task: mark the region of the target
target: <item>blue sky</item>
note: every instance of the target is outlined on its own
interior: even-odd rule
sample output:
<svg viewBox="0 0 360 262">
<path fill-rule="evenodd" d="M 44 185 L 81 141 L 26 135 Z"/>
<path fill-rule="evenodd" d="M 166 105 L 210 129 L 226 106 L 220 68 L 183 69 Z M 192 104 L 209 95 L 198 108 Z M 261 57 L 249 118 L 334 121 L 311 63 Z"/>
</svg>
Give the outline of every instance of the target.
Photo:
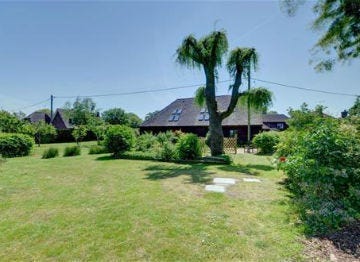
<svg viewBox="0 0 360 262">
<path fill-rule="evenodd" d="M 215 29 L 225 29 L 228 35 L 230 49 L 237 46 L 246 47 L 255 47 L 260 55 L 259 70 L 252 74 L 254 78 L 321 90 L 356 94 L 360 93 L 359 82 L 360 62 L 355 60 L 350 64 L 338 66 L 330 73 L 316 73 L 309 64 L 310 51 L 320 34 L 311 30 L 311 22 L 314 18 L 310 2 L 302 7 L 295 17 L 288 17 L 280 10 L 278 1 L 253 2 L 46 2 L 0 3 L 0 108 L 14 112 L 20 109 L 28 113 L 40 108 L 49 107 L 48 101 L 33 107 L 26 107 L 49 98 L 50 94 L 57 96 L 70 96 L 117 93 L 167 88 L 204 83 L 204 73 L 199 70 L 190 70 L 175 64 L 175 51 L 185 36 L 192 33 L 199 38 Z M 268 87 L 275 95 L 272 109 L 286 114 L 288 107 L 298 108 L 304 101 L 313 107 L 317 104 L 322 104 L 328 107 L 327 112 L 336 115 L 353 104 L 355 97 L 340 96 L 308 92 L 253 81 L 251 85 Z M 146 113 L 161 109 L 177 98 L 193 96 L 196 87 L 169 91 L 122 96 L 96 97 L 94 100 L 101 111 L 118 106 L 143 118 Z M 220 83 L 217 88 L 217 94 L 228 94 L 228 83 Z M 61 107 L 66 102 L 74 99 L 55 98 L 55 107 Z M 219 80 L 229 80 L 229 74 L 222 68 Z"/>
</svg>

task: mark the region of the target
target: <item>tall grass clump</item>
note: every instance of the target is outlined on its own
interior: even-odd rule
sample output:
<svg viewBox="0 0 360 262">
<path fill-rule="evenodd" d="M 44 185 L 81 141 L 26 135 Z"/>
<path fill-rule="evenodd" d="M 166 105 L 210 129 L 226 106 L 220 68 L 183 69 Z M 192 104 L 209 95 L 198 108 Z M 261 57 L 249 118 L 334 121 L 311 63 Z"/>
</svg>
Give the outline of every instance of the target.
<svg viewBox="0 0 360 262">
<path fill-rule="evenodd" d="M 65 157 L 76 156 L 81 154 L 81 148 L 78 146 L 69 146 L 64 149 L 64 153 L 63 156 Z"/>
<path fill-rule="evenodd" d="M 46 159 L 53 158 L 57 157 L 59 154 L 59 150 L 56 148 L 51 148 L 53 147 L 49 148 L 45 150 L 44 151 L 42 155 L 42 159 Z"/>
</svg>

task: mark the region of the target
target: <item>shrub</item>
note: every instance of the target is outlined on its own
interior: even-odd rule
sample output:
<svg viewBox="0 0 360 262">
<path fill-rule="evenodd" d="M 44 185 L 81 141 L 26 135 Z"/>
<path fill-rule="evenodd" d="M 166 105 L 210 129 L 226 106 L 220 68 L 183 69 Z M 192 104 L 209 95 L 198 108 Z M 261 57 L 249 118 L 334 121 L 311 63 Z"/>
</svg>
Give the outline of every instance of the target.
<svg viewBox="0 0 360 262">
<path fill-rule="evenodd" d="M 165 142 L 162 146 L 158 148 L 157 154 L 157 158 L 162 160 L 165 161 L 169 161 L 177 159 L 177 153 L 175 145 L 169 142 Z"/>
<path fill-rule="evenodd" d="M 97 145 L 92 145 L 89 150 L 89 154 L 101 154 L 108 153 L 107 149 L 103 146 Z"/>
<path fill-rule="evenodd" d="M 360 142 L 357 136 L 356 132 L 350 131 L 341 127 L 336 120 L 328 119 L 317 126 L 317 128 L 310 130 L 294 131 L 283 137 L 279 147 L 279 155 L 286 157 L 286 161 L 282 166 L 288 177 L 287 186 L 295 198 L 293 198 L 302 219 L 305 223 L 308 232 L 314 234 L 320 234 L 340 227 L 359 218 L 360 210 Z"/>
<path fill-rule="evenodd" d="M 135 142 L 135 138 L 134 131 L 129 127 L 121 125 L 114 125 L 109 128 L 105 136 L 105 139 L 104 144 L 106 148 L 109 152 L 114 154 L 115 157 L 117 157 L 122 153 L 129 150 L 133 147 Z"/>
<path fill-rule="evenodd" d="M 119 157 L 123 159 L 140 160 L 159 160 L 154 152 L 129 151 L 127 152 L 122 153 Z"/>
<path fill-rule="evenodd" d="M 56 148 L 50 148 L 46 150 L 45 150 L 42 155 L 42 158 L 45 159 L 54 158 L 58 156 L 59 154 L 59 150 Z"/>
<path fill-rule="evenodd" d="M 157 142 L 157 137 L 150 133 L 145 133 L 137 137 L 136 142 L 135 148 L 138 152 L 139 151 L 145 152 L 154 147 L 154 146 Z"/>
<path fill-rule="evenodd" d="M 33 138 L 29 136 L 24 134 L 19 134 L 4 133 L 0 134 L 0 154 L 4 157 L 11 157 L 24 156 L 29 155 L 30 152 L 34 144 L 34 142 Z"/>
<path fill-rule="evenodd" d="M 194 134 L 186 134 L 182 136 L 181 136 L 178 142 L 177 143 L 177 152 L 180 160 L 191 160 L 199 158 L 202 154 L 201 143 L 199 138 Z"/>
<path fill-rule="evenodd" d="M 66 157 L 72 156 L 76 156 L 81 154 L 81 148 L 78 146 L 70 146 L 65 148 L 63 156 Z"/>
<path fill-rule="evenodd" d="M 279 134 L 276 132 L 263 132 L 256 135 L 255 136 L 252 141 L 255 147 L 259 149 L 261 151 L 258 153 L 263 154 L 271 154 L 275 152 L 275 147 L 279 142 Z"/>
<path fill-rule="evenodd" d="M 157 135 L 157 139 L 160 144 L 163 144 L 167 142 L 173 143 L 175 144 L 178 140 L 178 136 L 174 133 L 172 131 L 168 131 L 164 133 L 162 132 Z"/>
</svg>

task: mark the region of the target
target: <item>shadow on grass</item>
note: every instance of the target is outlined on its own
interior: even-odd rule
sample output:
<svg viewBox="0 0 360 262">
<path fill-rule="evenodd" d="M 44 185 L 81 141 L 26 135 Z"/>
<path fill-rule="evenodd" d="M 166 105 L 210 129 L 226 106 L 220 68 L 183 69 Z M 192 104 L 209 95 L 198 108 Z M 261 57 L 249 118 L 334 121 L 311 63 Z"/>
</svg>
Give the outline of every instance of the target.
<svg viewBox="0 0 360 262">
<path fill-rule="evenodd" d="M 207 166 L 203 164 L 192 164 L 171 166 L 159 164 L 157 165 L 153 165 L 146 168 L 143 170 L 148 171 L 146 179 L 153 180 L 158 180 L 172 178 L 184 175 L 189 177 L 189 183 L 207 183 L 212 179 L 208 176 L 214 173 L 206 170 Z"/>
<path fill-rule="evenodd" d="M 218 168 L 221 170 L 231 172 L 235 172 L 244 173 L 248 175 L 257 176 L 261 173 L 258 171 L 271 171 L 275 169 L 275 168 L 269 165 L 257 165 L 249 164 L 247 165 L 235 165 L 219 166 Z"/>
<path fill-rule="evenodd" d="M 111 160 L 115 160 L 117 159 L 113 157 L 115 156 L 109 155 L 104 155 L 106 156 L 101 156 L 96 158 L 97 161 L 106 161 Z"/>
</svg>

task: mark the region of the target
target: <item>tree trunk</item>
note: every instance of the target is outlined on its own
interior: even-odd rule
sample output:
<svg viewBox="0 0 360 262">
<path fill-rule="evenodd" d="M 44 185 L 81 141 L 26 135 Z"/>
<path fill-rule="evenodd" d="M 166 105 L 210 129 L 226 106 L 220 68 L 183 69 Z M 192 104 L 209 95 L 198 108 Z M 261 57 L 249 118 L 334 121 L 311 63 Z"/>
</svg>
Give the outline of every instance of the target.
<svg viewBox="0 0 360 262">
<path fill-rule="evenodd" d="M 206 98 L 206 103 L 209 114 L 209 133 L 208 142 L 211 152 L 211 156 L 215 156 L 223 154 L 223 141 L 224 139 L 222 127 L 222 118 L 220 114 L 217 109 L 217 104 L 215 92 L 215 76 L 213 68 L 205 68 L 206 82 L 205 94 Z"/>
<path fill-rule="evenodd" d="M 211 151 L 211 155 L 214 156 L 220 155 L 224 153 L 223 148 L 223 143 L 224 137 L 222 127 L 222 121 L 221 117 L 217 114 L 216 115 L 211 117 L 211 115 L 210 115 L 209 128 L 209 142 Z M 210 111 L 209 110 L 209 115 L 210 113 Z"/>
</svg>

